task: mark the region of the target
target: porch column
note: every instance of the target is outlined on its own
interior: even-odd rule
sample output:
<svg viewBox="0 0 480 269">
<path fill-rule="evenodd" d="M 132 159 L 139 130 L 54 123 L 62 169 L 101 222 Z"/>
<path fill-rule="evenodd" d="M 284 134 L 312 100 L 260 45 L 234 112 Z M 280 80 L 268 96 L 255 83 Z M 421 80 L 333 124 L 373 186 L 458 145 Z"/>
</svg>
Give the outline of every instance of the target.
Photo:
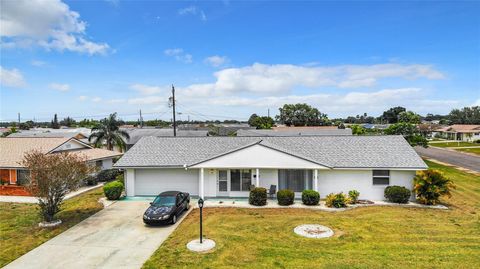
<svg viewBox="0 0 480 269">
<path fill-rule="evenodd" d="M 204 199 L 204 168 L 200 168 L 199 186 L 199 197 L 203 199 Z"/>
<path fill-rule="evenodd" d="M 259 170 L 257 167 L 256 172 L 256 185 L 255 183 L 256 187 L 259 187 L 259 181 L 260 173 L 259 175 Z"/>
<path fill-rule="evenodd" d="M 313 189 L 314 190 L 318 192 L 318 171 L 316 168 L 314 171 Z"/>
</svg>

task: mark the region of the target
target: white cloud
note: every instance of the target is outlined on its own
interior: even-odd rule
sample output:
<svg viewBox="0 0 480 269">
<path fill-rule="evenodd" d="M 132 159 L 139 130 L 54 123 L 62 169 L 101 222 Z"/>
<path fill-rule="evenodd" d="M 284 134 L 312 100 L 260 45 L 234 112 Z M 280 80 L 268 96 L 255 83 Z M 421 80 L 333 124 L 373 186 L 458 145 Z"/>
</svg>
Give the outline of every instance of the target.
<svg viewBox="0 0 480 269">
<path fill-rule="evenodd" d="M 53 49 L 61 51 L 66 50 L 83 53 L 91 54 L 105 54 L 109 49 L 109 45 L 105 43 L 98 43 L 88 40 L 86 33 L 87 22 L 80 20 L 80 14 L 74 11 L 71 11 L 68 5 L 59 0 L 42 1 L 40 0 L 18 0 L 16 1 L 2 1 L 2 11 L 0 17 L 0 23 L 2 26 L 0 29 L 1 45 L 5 48 L 20 47 L 29 47 L 35 45 L 43 47 L 48 50 Z"/>
<path fill-rule="evenodd" d="M 47 63 L 43 61 L 37 60 L 32 60 L 31 63 L 32 66 L 41 67 L 46 65 Z"/>
<path fill-rule="evenodd" d="M 12 69 L 7 69 L 0 66 L 0 84 L 6 87 L 19 88 L 26 86 L 26 83 L 23 76 L 19 70 L 14 68 Z"/>
<path fill-rule="evenodd" d="M 100 97 L 93 97 L 92 100 L 94 102 L 98 102 L 102 101 L 102 98 Z"/>
<path fill-rule="evenodd" d="M 164 50 L 164 54 L 167 56 L 173 57 L 178 61 L 180 61 L 186 63 L 190 63 L 193 61 L 193 57 L 191 54 L 185 53 L 183 49 L 179 48 L 171 48 L 173 49 L 168 49 Z"/>
<path fill-rule="evenodd" d="M 204 62 L 209 65 L 216 67 L 222 66 L 223 65 L 229 62 L 229 61 L 228 57 L 224 56 L 221 56 L 215 55 L 213 56 L 212 56 L 205 58 Z"/>
<path fill-rule="evenodd" d="M 151 95 L 161 93 L 167 91 L 168 91 L 169 87 L 152 86 L 141 84 L 134 84 L 130 86 L 130 88 L 136 91 L 137 91 L 143 95 Z"/>
<path fill-rule="evenodd" d="M 70 89 L 70 85 L 66 84 L 55 83 L 51 83 L 50 85 L 49 83 L 49 88 L 55 90 L 65 92 L 65 91 L 69 91 Z"/>
<path fill-rule="evenodd" d="M 480 106 L 480 97 L 479 100 L 478 98 L 474 104 L 471 105 L 474 106 Z"/>
<path fill-rule="evenodd" d="M 80 101 L 86 101 L 88 98 L 88 96 L 87 96 L 81 95 L 83 96 L 79 96 L 78 99 Z"/>
<path fill-rule="evenodd" d="M 107 100 L 106 103 L 111 104 L 116 104 L 123 103 L 127 100 L 123 99 L 109 99 L 111 100 Z"/>
<path fill-rule="evenodd" d="M 197 7 L 192 5 L 193 6 L 191 6 L 184 8 L 178 10 L 178 14 L 183 16 L 184 15 L 189 15 L 198 16 L 202 21 L 206 21 L 207 19 L 206 15 L 203 10 L 202 10 Z"/>
<path fill-rule="evenodd" d="M 168 102 L 168 97 L 158 96 L 150 96 L 146 97 L 134 98 L 128 100 L 128 103 L 131 104 L 136 104 L 136 105 L 140 104 L 145 105 L 156 104 L 160 104 L 162 103 L 167 104 Z"/>
<path fill-rule="evenodd" d="M 443 79 L 445 76 L 433 67 L 429 65 L 411 64 L 412 65 L 390 64 L 361 65 L 319 66 L 310 67 L 286 64 L 267 65 L 266 64 L 256 63 L 252 65 L 239 68 L 227 68 L 214 73 L 216 81 L 212 83 L 194 84 L 186 87 L 186 91 L 193 95 L 216 95 L 246 92 L 261 94 L 284 94 L 290 92 L 296 87 L 303 87 L 314 89 L 325 87 L 350 88 L 371 87 L 377 84 L 380 79 L 389 78 L 399 78 L 411 80 L 416 79 Z"/>
</svg>

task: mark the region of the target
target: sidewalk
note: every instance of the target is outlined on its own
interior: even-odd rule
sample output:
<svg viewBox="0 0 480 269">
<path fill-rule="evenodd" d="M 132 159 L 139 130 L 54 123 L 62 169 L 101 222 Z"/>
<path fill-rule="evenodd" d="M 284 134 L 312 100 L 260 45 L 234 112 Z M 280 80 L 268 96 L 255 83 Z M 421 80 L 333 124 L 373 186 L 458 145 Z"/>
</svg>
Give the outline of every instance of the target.
<svg viewBox="0 0 480 269">
<path fill-rule="evenodd" d="M 28 196 L 10 196 L 0 195 L 0 202 L 22 203 L 31 203 L 33 204 L 38 203 L 38 199 L 36 197 Z M 103 186 L 103 183 L 100 183 L 94 186 L 88 186 L 82 187 L 77 190 L 73 192 L 71 192 L 66 195 L 64 200 L 67 200 L 81 194 L 100 187 Z"/>
</svg>

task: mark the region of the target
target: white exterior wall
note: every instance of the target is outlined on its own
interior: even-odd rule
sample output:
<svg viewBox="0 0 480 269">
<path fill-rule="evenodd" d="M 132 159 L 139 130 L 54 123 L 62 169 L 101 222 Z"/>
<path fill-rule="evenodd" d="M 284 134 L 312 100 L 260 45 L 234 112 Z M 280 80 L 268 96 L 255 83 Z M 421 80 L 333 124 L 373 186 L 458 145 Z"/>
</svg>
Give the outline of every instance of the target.
<svg viewBox="0 0 480 269">
<path fill-rule="evenodd" d="M 333 170 L 325 171 L 323 170 L 318 172 L 318 190 L 322 199 L 328 194 L 342 192 L 346 194 L 351 190 L 356 190 L 360 192 L 360 196 L 359 199 L 380 200 L 384 200 L 384 191 L 387 186 L 381 185 L 373 185 L 372 174 L 372 170 Z M 403 186 L 411 190 L 413 182 L 413 178 L 415 175 L 415 171 L 404 171 L 390 170 L 390 185 L 396 185 Z"/>
<path fill-rule="evenodd" d="M 111 169 L 113 165 L 113 159 L 109 158 L 111 159 L 106 159 L 102 160 L 102 170 Z"/>
<path fill-rule="evenodd" d="M 276 169 L 260 169 L 259 173 L 260 175 L 260 187 L 265 187 L 268 191 L 271 185 L 276 185 L 277 187 L 277 192 L 278 190 L 278 170 Z"/>
<path fill-rule="evenodd" d="M 125 189 L 126 195 L 129 196 L 135 196 L 135 169 L 126 169 L 124 173 Z"/>
<path fill-rule="evenodd" d="M 54 150 L 54 152 L 61 151 L 66 151 L 80 149 L 87 148 L 86 146 L 74 140 L 70 140 Z"/>
</svg>

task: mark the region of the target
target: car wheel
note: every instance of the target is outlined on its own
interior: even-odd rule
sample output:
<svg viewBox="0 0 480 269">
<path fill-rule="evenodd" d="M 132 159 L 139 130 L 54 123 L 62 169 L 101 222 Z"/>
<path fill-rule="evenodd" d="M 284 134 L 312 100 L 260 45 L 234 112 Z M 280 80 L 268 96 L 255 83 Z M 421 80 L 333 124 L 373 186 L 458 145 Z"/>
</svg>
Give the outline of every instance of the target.
<svg viewBox="0 0 480 269">
<path fill-rule="evenodd" d="M 177 220 L 177 216 L 175 215 L 173 215 L 172 220 L 172 224 L 175 224 Z"/>
</svg>

